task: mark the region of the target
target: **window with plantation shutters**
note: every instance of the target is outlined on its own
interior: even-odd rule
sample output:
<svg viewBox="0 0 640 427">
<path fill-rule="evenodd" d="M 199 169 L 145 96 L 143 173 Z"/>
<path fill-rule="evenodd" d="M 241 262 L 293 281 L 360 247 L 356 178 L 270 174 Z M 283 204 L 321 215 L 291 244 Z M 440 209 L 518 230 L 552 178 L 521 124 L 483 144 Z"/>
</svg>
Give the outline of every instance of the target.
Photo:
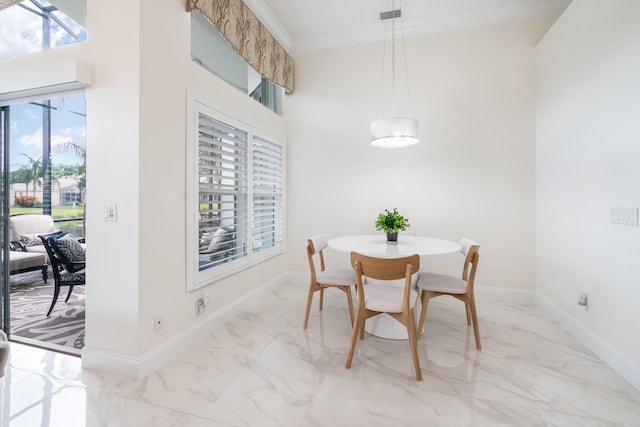
<svg viewBox="0 0 640 427">
<path fill-rule="evenodd" d="M 199 270 L 207 269 L 246 256 L 246 247 L 243 243 L 247 232 L 247 201 L 248 197 L 247 144 L 248 136 L 246 132 L 218 121 L 200 112 L 199 117 L 198 155 L 199 197 L 198 203 L 199 213 L 199 249 Z"/>
<path fill-rule="evenodd" d="M 188 269 L 187 288 L 194 289 L 204 286 L 283 252 L 284 244 L 284 153 L 282 145 L 269 138 L 254 136 L 254 128 L 226 116 L 195 101 L 195 123 L 193 127 L 191 148 L 188 157 L 190 176 L 187 194 L 190 220 L 187 227 L 187 256 L 191 265 Z"/>
<path fill-rule="evenodd" d="M 283 191 L 284 187 L 282 146 L 273 143 L 261 138 L 254 136 L 252 143 L 252 182 L 253 186 L 252 201 L 252 233 L 253 237 L 252 250 L 258 252 L 271 248 L 283 243 L 284 237 Z"/>
</svg>

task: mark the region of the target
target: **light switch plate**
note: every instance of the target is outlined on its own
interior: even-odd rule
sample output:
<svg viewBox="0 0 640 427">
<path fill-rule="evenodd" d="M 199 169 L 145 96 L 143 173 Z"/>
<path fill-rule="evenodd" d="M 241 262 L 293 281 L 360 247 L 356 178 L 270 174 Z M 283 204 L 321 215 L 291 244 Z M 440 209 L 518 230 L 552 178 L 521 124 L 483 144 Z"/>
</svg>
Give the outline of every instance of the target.
<svg viewBox="0 0 640 427">
<path fill-rule="evenodd" d="M 117 208 L 116 204 L 107 204 L 104 206 L 103 213 L 103 219 L 104 221 L 113 222 L 117 221 Z"/>
</svg>

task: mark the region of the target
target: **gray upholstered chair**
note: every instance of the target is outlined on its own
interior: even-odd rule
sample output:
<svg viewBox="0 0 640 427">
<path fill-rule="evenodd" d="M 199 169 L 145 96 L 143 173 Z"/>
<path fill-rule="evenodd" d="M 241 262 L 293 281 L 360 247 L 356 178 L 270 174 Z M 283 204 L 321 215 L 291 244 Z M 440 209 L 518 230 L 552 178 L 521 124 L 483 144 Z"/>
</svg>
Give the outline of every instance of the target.
<svg viewBox="0 0 640 427">
<path fill-rule="evenodd" d="M 479 331 L 474 291 L 474 285 L 479 257 L 479 244 L 472 240 L 464 238 L 460 241 L 462 247 L 461 252 L 464 257 L 464 263 L 461 277 L 456 277 L 435 273 L 425 272 L 418 274 L 417 286 L 421 294 L 421 300 L 422 306 L 420 318 L 418 324 L 418 332 L 423 330 L 428 304 L 430 299 L 442 295 L 449 295 L 458 299 L 465 303 L 465 309 L 468 326 L 473 324 L 476 346 L 478 350 L 481 350 L 481 341 Z"/>
</svg>

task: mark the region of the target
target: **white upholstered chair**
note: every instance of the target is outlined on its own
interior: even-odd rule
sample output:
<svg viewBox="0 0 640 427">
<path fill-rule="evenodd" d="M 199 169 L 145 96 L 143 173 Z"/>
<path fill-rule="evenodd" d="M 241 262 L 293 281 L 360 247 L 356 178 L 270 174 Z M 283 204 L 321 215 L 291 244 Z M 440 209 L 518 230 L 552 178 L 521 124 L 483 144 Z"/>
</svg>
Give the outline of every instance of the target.
<svg viewBox="0 0 640 427">
<path fill-rule="evenodd" d="M 350 346 L 346 364 L 348 370 L 351 366 L 358 338 L 363 339 L 366 320 L 385 312 L 404 325 L 407 329 L 412 356 L 417 379 L 422 381 L 422 376 L 417 349 L 417 332 L 415 321 L 414 306 L 419 296 L 417 291 L 412 287 L 412 274 L 418 271 L 420 266 L 420 258 L 418 254 L 400 258 L 383 258 L 371 257 L 351 251 L 351 263 L 356 271 L 357 287 L 357 306 L 355 323 L 353 327 Z M 402 287 L 378 283 L 367 285 L 364 277 L 379 280 L 394 280 L 405 279 Z"/>
<path fill-rule="evenodd" d="M 53 219 L 50 215 L 34 214 L 18 214 L 9 216 L 10 241 L 16 248 L 26 252 L 33 252 L 43 254 L 47 259 L 47 263 L 49 260 L 46 251 L 38 235 L 57 231 Z"/>
<path fill-rule="evenodd" d="M 481 341 L 479 332 L 477 314 L 474 293 L 474 283 L 479 257 L 479 244 L 469 239 L 464 238 L 460 240 L 462 245 L 461 253 L 465 256 L 462 274 L 461 278 L 436 273 L 424 272 L 418 274 L 417 286 L 421 294 L 421 300 L 422 306 L 420 318 L 418 324 L 418 332 L 423 330 L 428 304 L 430 299 L 442 295 L 449 295 L 458 299 L 465 303 L 465 309 L 468 325 L 473 324 L 476 346 L 478 350 L 481 350 Z"/>
<path fill-rule="evenodd" d="M 350 318 L 353 325 L 354 319 L 354 312 L 351 288 L 356 283 L 355 271 L 351 269 L 326 269 L 323 251 L 327 246 L 328 239 L 326 235 L 322 234 L 307 239 L 307 252 L 310 271 L 310 282 L 307 303 L 304 320 L 303 329 L 307 328 L 314 293 L 319 291 L 319 309 L 322 310 L 323 304 L 324 290 L 327 288 L 336 288 L 346 293 Z M 316 259 L 319 264 L 319 269 L 316 265 Z"/>
</svg>

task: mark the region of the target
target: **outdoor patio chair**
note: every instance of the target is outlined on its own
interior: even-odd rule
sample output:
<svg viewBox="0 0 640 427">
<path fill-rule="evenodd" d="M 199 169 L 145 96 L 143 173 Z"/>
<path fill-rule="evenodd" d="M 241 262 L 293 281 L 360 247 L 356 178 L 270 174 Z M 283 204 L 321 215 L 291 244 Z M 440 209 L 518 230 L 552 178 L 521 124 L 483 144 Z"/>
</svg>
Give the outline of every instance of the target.
<svg viewBox="0 0 640 427">
<path fill-rule="evenodd" d="M 13 249 L 25 252 L 34 252 L 46 255 L 47 253 L 39 237 L 40 234 L 45 234 L 57 231 L 53 219 L 50 215 L 34 214 L 18 214 L 9 216 L 10 239 L 11 245 Z M 46 262 L 49 263 L 48 257 Z"/>
<path fill-rule="evenodd" d="M 48 255 L 52 267 L 55 282 L 53 299 L 50 307 L 47 313 L 47 317 L 50 315 L 57 301 L 61 287 L 68 286 L 69 290 L 64 303 L 68 302 L 74 286 L 85 285 L 85 248 L 72 236 L 68 233 L 60 231 L 44 234 L 39 236 Z"/>
</svg>

